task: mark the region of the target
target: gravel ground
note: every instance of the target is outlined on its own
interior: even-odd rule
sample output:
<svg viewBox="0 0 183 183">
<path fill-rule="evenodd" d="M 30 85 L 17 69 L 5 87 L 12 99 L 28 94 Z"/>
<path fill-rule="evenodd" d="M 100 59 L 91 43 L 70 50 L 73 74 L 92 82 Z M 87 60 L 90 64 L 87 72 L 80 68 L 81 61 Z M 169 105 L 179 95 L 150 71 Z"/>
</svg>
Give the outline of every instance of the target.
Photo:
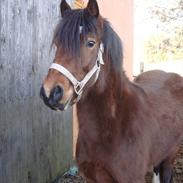
<svg viewBox="0 0 183 183">
<path fill-rule="evenodd" d="M 86 182 L 81 176 L 77 175 L 78 176 L 65 176 L 60 179 L 59 179 L 57 183 L 86 183 Z"/>
</svg>

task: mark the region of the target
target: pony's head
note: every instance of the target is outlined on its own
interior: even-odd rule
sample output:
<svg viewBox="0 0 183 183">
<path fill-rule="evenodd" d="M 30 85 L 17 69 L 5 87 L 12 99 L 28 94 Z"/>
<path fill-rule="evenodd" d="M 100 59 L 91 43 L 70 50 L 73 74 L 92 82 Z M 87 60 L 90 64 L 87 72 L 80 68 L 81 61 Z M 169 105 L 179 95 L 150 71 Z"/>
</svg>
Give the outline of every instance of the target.
<svg viewBox="0 0 183 183">
<path fill-rule="evenodd" d="M 98 80 L 99 74 L 102 69 L 103 62 L 104 42 L 104 36 L 108 37 L 106 40 L 106 45 L 115 46 L 113 47 L 120 51 L 120 53 L 116 53 L 115 57 L 120 57 L 121 49 L 120 43 L 112 45 L 112 42 L 115 42 L 115 38 L 118 39 L 117 35 L 114 33 L 109 37 L 108 33 L 113 31 L 111 27 L 104 25 L 108 25 L 108 22 L 103 19 L 100 15 L 98 5 L 96 0 L 89 0 L 87 7 L 83 9 L 72 10 L 65 0 L 61 0 L 60 9 L 62 18 L 59 24 L 57 25 L 54 36 L 53 41 L 57 48 L 55 57 L 54 61 L 49 70 L 48 74 L 43 83 L 40 93 L 41 97 L 44 101 L 46 105 L 53 109 L 57 110 L 58 109 L 63 110 L 77 101 L 86 94 L 89 89 L 93 87 Z M 105 50 L 107 49 L 105 45 Z M 114 54 L 116 52 L 114 49 Z"/>
</svg>

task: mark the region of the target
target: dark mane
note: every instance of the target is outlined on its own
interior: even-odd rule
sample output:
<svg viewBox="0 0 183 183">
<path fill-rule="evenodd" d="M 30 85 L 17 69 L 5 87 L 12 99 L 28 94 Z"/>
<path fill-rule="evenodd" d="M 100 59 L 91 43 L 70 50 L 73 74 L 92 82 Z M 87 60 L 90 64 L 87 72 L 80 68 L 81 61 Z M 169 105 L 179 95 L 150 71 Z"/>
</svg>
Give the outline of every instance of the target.
<svg viewBox="0 0 183 183">
<path fill-rule="evenodd" d="M 74 57 L 78 57 L 80 54 L 80 50 L 81 38 L 82 36 L 82 40 L 86 38 L 89 33 L 96 35 L 100 34 L 99 30 L 97 29 L 98 25 L 96 19 L 90 15 L 85 10 L 79 9 L 77 10 L 71 10 L 67 11 L 64 17 L 59 23 L 56 28 L 55 33 L 53 39 L 53 43 L 55 43 L 62 47 L 62 49 L 70 54 Z M 102 40 L 104 44 L 105 52 L 107 54 L 108 60 L 112 61 L 112 66 L 120 72 L 121 72 L 123 55 L 122 54 L 122 46 L 121 41 L 119 37 L 114 31 L 107 20 L 103 19 L 104 29 L 103 27 L 104 32 L 102 34 Z M 79 26 L 83 26 L 82 34 L 80 34 Z"/>
<path fill-rule="evenodd" d="M 113 29 L 110 25 L 110 23 L 106 20 L 104 20 L 104 31 L 102 40 L 104 44 L 105 51 L 111 62 L 112 66 L 116 71 L 121 72 L 122 67 L 123 55 L 122 43 L 120 38 L 116 32 Z"/>
</svg>

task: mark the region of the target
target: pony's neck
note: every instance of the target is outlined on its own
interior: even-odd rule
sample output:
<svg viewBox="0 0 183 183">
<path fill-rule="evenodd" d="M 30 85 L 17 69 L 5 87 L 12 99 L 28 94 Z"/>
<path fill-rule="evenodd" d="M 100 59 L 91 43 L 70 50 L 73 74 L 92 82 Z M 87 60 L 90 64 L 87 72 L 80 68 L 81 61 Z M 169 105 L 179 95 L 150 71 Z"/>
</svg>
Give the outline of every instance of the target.
<svg viewBox="0 0 183 183">
<path fill-rule="evenodd" d="M 116 118 L 120 119 L 118 118 L 119 112 L 121 116 L 120 118 L 124 117 L 121 114 L 121 113 L 124 108 L 132 108 L 129 110 L 133 110 L 136 105 L 136 103 L 135 102 L 138 94 L 137 93 L 135 85 L 129 81 L 124 72 L 122 72 L 118 74 L 114 74 L 114 72 L 111 73 L 109 72 L 100 77 L 106 77 L 100 83 L 100 80 L 92 90 L 80 101 L 78 105 L 78 112 L 82 114 L 85 113 L 91 114 L 91 113 L 99 118 L 107 117 L 110 121 Z M 129 105 L 132 104 L 131 106 Z"/>
<path fill-rule="evenodd" d="M 139 110 L 137 106 L 138 106 L 139 102 L 139 89 L 128 80 L 124 73 L 122 73 L 122 77 L 118 78 L 118 79 L 111 75 L 107 79 L 107 83 L 109 83 L 101 94 L 99 91 L 98 93 L 96 88 L 91 92 L 82 100 L 77 104 L 78 110 L 79 129 L 79 133 L 81 136 L 84 132 L 88 138 L 93 139 L 92 142 L 98 141 L 100 138 L 101 143 L 105 144 L 106 148 L 111 148 L 110 145 L 114 142 L 116 137 L 120 136 L 123 131 L 125 136 L 126 131 L 131 131 L 130 122 L 132 115 L 130 114 L 135 114 Z M 129 128 L 129 130 L 126 129 Z"/>
</svg>

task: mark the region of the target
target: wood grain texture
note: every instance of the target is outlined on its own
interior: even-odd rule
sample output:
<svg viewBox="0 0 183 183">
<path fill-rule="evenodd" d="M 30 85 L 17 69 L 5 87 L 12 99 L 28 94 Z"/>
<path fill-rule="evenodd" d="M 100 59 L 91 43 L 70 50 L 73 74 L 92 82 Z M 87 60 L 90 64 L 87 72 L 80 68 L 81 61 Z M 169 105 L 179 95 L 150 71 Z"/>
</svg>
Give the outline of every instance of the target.
<svg viewBox="0 0 183 183">
<path fill-rule="evenodd" d="M 59 112 L 54 112 L 47 108 L 39 98 L 39 90 L 44 77 L 46 75 L 49 66 L 53 59 L 54 51 L 49 52 L 54 28 L 60 17 L 59 12 L 59 6 L 60 0 L 49 0 L 45 1 L 39 0 L 0 0 L 0 183 L 44 183 L 49 182 L 71 165 L 70 164 L 72 159 L 72 123 L 71 110 L 63 113 Z"/>
</svg>

